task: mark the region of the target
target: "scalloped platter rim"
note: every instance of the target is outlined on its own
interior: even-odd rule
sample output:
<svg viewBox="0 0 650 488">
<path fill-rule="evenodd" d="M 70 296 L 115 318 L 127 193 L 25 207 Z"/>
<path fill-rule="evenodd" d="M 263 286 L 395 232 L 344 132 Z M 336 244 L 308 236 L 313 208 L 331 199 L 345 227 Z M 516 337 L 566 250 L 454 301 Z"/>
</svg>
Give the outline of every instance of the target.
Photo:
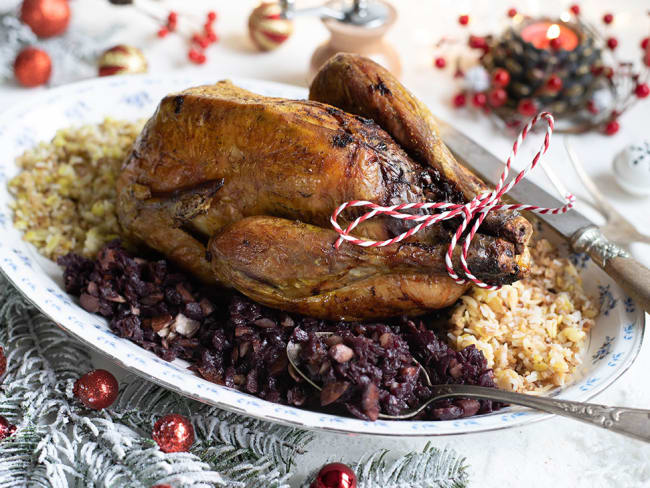
<svg viewBox="0 0 650 488">
<path fill-rule="evenodd" d="M 61 272 L 55 264 L 39 255 L 35 248 L 21 239 L 20 232 L 13 228 L 7 182 L 18 170 L 14 164 L 15 157 L 41 140 L 50 140 L 57 129 L 87 123 L 97 123 L 107 116 L 119 119 L 135 119 L 150 116 L 161 98 L 167 93 L 200 84 L 211 83 L 220 78 L 213 75 L 133 75 L 93 79 L 52 89 L 32 97 L 25 103 L 19 104 L 0 114 L 0 140 L 3 150 L 0 160 L 0 228 L 5 235 L 0 244 L 0 269 L 26 298 L 62 328 L 88 346 L 130 371 L 196 400 L 264 420 L 305 429 L 355 434 L 394 436 L 422 436 L 464 434 L 519 426 L 547 418 L 548 414 L 512 407 L 490 414 L 452 421 L 381 421 L 371 422 L 275 404 L 235 390 L 208 382 L 187 369 L 188 363 L 179 360 L 169 363 L 110 331 L 105 320 L 82 309 L 62 288 Z M 645 314 L 608 276 L 584 255 L 569 255 L 580 271 L 588 293 L 600 298 L 601 312 L 591 333 L 583 363 L 573 383 L 552 393 L 559 398 L 585 401 L 607 388 L 631 366 L 640 349 L 645 323 Z M 234 83 L 260 94 L 290 98 L 304 98 L 307 92 L 304 88 L 251 79 L 233 79 Z M 540 227 L 539 232 L 553 240 L 550 232 Z M 568 254 L 567 244 L 554 240 Z"/>
</svg>

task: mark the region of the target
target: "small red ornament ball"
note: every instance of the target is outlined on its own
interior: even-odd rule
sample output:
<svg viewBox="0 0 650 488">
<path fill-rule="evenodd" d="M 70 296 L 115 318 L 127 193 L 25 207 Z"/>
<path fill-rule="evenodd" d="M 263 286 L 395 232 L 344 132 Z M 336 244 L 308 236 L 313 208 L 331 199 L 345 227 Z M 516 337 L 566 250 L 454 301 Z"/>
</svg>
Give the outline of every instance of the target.
<svg viewBox="0 0 650 488">
<path fill-rule="evenodd" d="M 8 420 L 4 417 L 0 415 L 0 441 L 1 441 L 14 434 L 17 429 L 15 425 L 10 424 Z"/>
<path fill-rule="evenodd" d="M 24 0 L 21 9 L 21 21 L 28 25 L 38 37 L 46 38 L 55 36 L 64 32 L 69 24 L 70 16 L 70 8 L 68 4 L 68 0 Z"/>
<path fill-rule="evenodd" d="M 155 423 L 152 434 L 152 438 L 158 445 L 162 451 L 166 453 L 177 452 L 187 452 L 194 442 L 195 438 L 193 426 L 186 417 L 176 414 L 170 414 L 162 417 Z"/>
<path fill-rule="evenodd" d="M 647 83 L 642 83 L 637 85 L 635 89 L 635 93 L 638 98 L 646 98 L 650 93 L 650 88 Z M 2 373 L 1 362 L 1 358 L 0 361 L 0 376 Z"/>
<path fill-rule="evenodd" d="M 465 15 L 467 14 L 463 15 L 460 15 L 458 18 L 458 23 L 463 26 L 465 26 L 469 24 L 469 15 Z"/>
<path fill-rule="evenodd" d="M 526 116 L 534 116 L 537 111 L 537 105 L 533 100 L 529 99 L 522 99 L 518 105 L 518 111 L 521 115 Z"/>
<path fill-rule="evenodd" d="M 507 13 L 508 17 L 512 18 L 516 16 L 517 14 L 517 10 L 514 8 L 510 8 Z"/>
<path fill-rule="evenodd" d="M 26 87 L 35 87 L 43 84 L 47 82 L 51 75 L 52 65 L 50 57 L 45 51 L 31 47 L 27 47 L 18 54 L 14 63 L 14 74 L 17 81 L 22 85 Z"/>
<path fill-rule="evenodd" d="M 548 80 L 547 83 L 547 88 L 551 91 L 556 92 L 561 90 L 563 86 L 563 82 L 561 78 L 559 76 L 555 75 L 551 75 Z"/>
<path fill-rule="evenodd" d="M 641 41 L 640 45 L 641 49 L 646 50 L 650 44 L 650 37 L 646 37 Z"/>
<path fill-rule="evenodd" d="M 579 15 L 580 13 L 580 6 L 577 4 L 572 4 L 570 8 L 571 12 L 575 15 Z"/>
<path fill-rule="evenodd" d="M 6 357 L 4 353 L 4 351 L 2 347 L 0 347 L 0 378 L 3 376 L 6 371 L 7 363 Z"/>
<path fill-rule="evenodd" d="M 502 68 L 497 68 L 492 75 L 492 81 L 494 86 L 499 87 L 504 87 L 508 85 L 510 81 L 510 75 L 508 71 Z"/>
<path fill-rule="evenodd" d="M 614 18 L 613 14 L 609 13 L 606 13 L 603 17 L 603 19 L 602 19 L 605 24 L 610 24 L 613 22 Z"/>
<path fill-rule="evenodd" d="M 562 42 L 559 37 L 558 38 L 554 38 L 549 41 L 549 44 L 552 49 L 557 50 L 561 49 L 562 47 Z"/>
<path fill-rule="evenodd" d="M 324 466 L 319 472 L 315 480 L 310 486 L 310 488 L 356 488 L 357 484 L 357 479 L 355 473 L 346 465 L 342 463 L 332 463 Z"/>
<path fill-rule="evenodd" d="M 610 120 L 605 127 L 605 133 L 608 135 L 612 135 L 616 134 L 619 130 L 620 128 L 620 124 L 615 120 Z"/>
<path fill-rule="evenodd" d="M 618 40 L 614 37 L 611 37 L 607 39 L 607 45 L 609 49 L 613 50 L 617 48 L 618 44 Z"/>
<path fill-rule="evenodd" d="M 463 93 L 459 93 L 453 97 L 453 103 L 454 107 L 459 108 L 465 106 L 467 101 L 466 99 L 466 95 Z"/>
<path fill-rule="evenodd" d="M 497 108 L 503 105 L 507 100 L 507 92 L 502 88 L 496 88 L 488 92 L 488 99 L 490 106 Z"/>
<path fill-rule="evenodd" d="M 86 407 L 97 410 L 103 409 L 108 407 L 114 403 L 119 393 L 119 386 L 115 377 L 109 372 L 99 368 L 84 375 L 77 380 L 74 385 L 73 392 L 76 398 L 80 400 Z"/>
<path fill-rule="evenodd" d="M 437 57 L 435 60 L 435 66 L 440 69 L 441 69 L 445 68 L 446 64 L 446 61 L 444 57 Z"/>
</svg>

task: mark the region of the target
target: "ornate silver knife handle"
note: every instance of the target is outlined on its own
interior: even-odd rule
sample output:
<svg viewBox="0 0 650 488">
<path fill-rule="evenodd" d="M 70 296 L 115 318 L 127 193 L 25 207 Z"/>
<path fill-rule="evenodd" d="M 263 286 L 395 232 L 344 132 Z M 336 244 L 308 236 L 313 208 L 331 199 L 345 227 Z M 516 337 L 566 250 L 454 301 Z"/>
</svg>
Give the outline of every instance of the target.
<svg viewBox="0 0 650 488">
<path fill-rule="evenodd" d="M 637 439 L 650 443 L 650 410 L 615 407 L 536 396 L 471 385 L 437 385 L 433 387 L 434 393 L 433 398 L 437 399 L 462 396 L 467 398 L 488 399 L 505 403 L 520 405 L 581 421 Z"/>
<path fill-rule="evenodd" d="M 588 226 L 576 232 L 571 239 L 572 248 L 577 252 L 583 252 L 587 254 L 633 298 L 646 312 L 650 313 L 650 270 L 635 260 L 624 250 L 604 237 L 598 228 L 594 226 Z"/>
</svg>

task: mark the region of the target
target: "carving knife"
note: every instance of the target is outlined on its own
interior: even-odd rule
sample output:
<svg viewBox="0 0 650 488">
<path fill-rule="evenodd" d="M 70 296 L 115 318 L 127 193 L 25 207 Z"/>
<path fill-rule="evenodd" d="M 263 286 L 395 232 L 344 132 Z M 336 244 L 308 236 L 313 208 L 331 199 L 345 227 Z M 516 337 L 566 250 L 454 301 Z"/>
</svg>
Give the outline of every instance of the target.
<svg viewBox="0 0 650 488">
<path fill-rule="evenodd" d="M 650 313 L 650 270 L 634 259 L 622 248 L 605 238 L 596 225 L 574 209 L 562 215 L 535 214 L 536 218 L 541 219 L 568 241 L 575 252 L 585 253 L 624 289 L 646 312 Z M 441 137 L 456 158 L 472 170 L 485 181 L 493 185 L 497 183 L 505 163 L 464 134 L 445 122 L 438 120 Z M 529 180 L 523 179 L 505 195 L 510 199 L 520 203 L 530 203 L 546 207 L 561 207 L 563 203 Z"/>
</svg>

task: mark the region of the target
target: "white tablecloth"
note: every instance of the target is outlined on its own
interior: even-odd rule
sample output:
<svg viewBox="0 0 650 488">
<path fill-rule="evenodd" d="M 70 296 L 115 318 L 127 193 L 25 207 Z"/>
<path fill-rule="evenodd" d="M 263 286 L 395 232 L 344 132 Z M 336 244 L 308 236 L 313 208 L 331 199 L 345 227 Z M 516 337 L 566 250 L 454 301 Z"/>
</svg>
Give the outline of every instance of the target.
<svg viewBox="0 0 650 488">
<path fill-rule="evenodd" d="M 650 486 L 650 446 L 604 431 L 567 420 L 556 418 L 522 428 L 471 435 L 432 439 L 436 445 L 453 447 L 468 458 L 474 486 L 489 488 L 517 486 L 536 487 L 633 487 Z M 78 0 L 73 2 L 73 28 L 94 29 L 98 32 L 115 23 L 122 26 L 107 44 L 127 43 L 142 48 L 148 59 L 151 73 L 185 69 L 214 73 L 215 80 L 228 76 L 249 77 L 301 85 L 307 85 L 307 69 L 312 51 L 329 36 L 319 20 L 305 17 L 296 22 L 294 36 L 280 49 L 271 53 L 259 53 L 253 49 L 246 31 L 247 15 L 257 2 L 251 0 L 169 1 L 164 4 L 181 12 L 193 11 L 202 15 L 210 8 L 219 12 L 217 28 L 222 41 L 208 50 L 208 62 L 202 67 L 186 62 L 187 44 L 176 35 L 160 40 L 155 37 L 157 27 L 148 17 L 137 14 L 130 7 L 113 7 L 103 0 Z M 457 88 L 449 70 L 441 71 L 432 67 L 435 42 L 443 36 L 461 39 L 466 36 L 455 20 L 460 13 L 471 13 L 470 32 L 477 34 L 493 32 L 504 22 L 507 9 L 514 5 L 521 11 L 531 14 L 559 14 L 570 2 L 550 1 L 471 1 L 393 0 L 400 13 L 398 23 L 388 36 L 400 53 L 404 68 L 403 82 L 426 102 L 438 116 L 450 121 L 498 155 L 506 157 L 512 144 L 512 136 L 499 134 L 487 118 L 451 108 L 449 101 Z M 611 163 L 616 153 L 629 143 L 649 138 L 650 102 L 638 104 L 621 118 L 621 131 L 613 138 L 593 133 L 574 138 L 574 145 L 587 168 L 611 203 L 637 221 L 642 232 L 650 231 L 650 200 L 627 195 L 613 182 Z M 303 474 L 331 459 L 355 460 L 364 453 L 381 448 L 392 449 L 395 455 L 421 448 L 429 439 L 387 439 L 318 434 L 316 440 L 320 445 L 300 460 L 296 484 Z M 639 40 L 650 33 L 647 0 L 603 2 L 593 0 L 582 4 L 584 15 L 597 21 L 608 10 L 616 14 L 616 20 L 610 31 L 619 38 L 619 52 L 624 57 L 640 57 Z M 614 386 L 596 398 L 598 402 L 634 407 L 650 407 L 650 390 L 647 379 L 650 368 L 650 341 L 646 340 L 637 362 Z M 559 137 L 549 151 L 548 160 L 562 176 L 565 183 L 578 197 L 588 201 L 587 195 L 570 165 Z M 44 88 L 27 90 L 10 83 L 0 86 L 0 106 L 5 107 L 24 100 Z M 638 245 L 632 249 L 638 259 L 650 266 L 650 247 Z M 534 180 L 546 184 L 541 173 L 531 176 Z M 297 0 L 298 6 L 314 4 L 311 0 Z"/>
</svg>

